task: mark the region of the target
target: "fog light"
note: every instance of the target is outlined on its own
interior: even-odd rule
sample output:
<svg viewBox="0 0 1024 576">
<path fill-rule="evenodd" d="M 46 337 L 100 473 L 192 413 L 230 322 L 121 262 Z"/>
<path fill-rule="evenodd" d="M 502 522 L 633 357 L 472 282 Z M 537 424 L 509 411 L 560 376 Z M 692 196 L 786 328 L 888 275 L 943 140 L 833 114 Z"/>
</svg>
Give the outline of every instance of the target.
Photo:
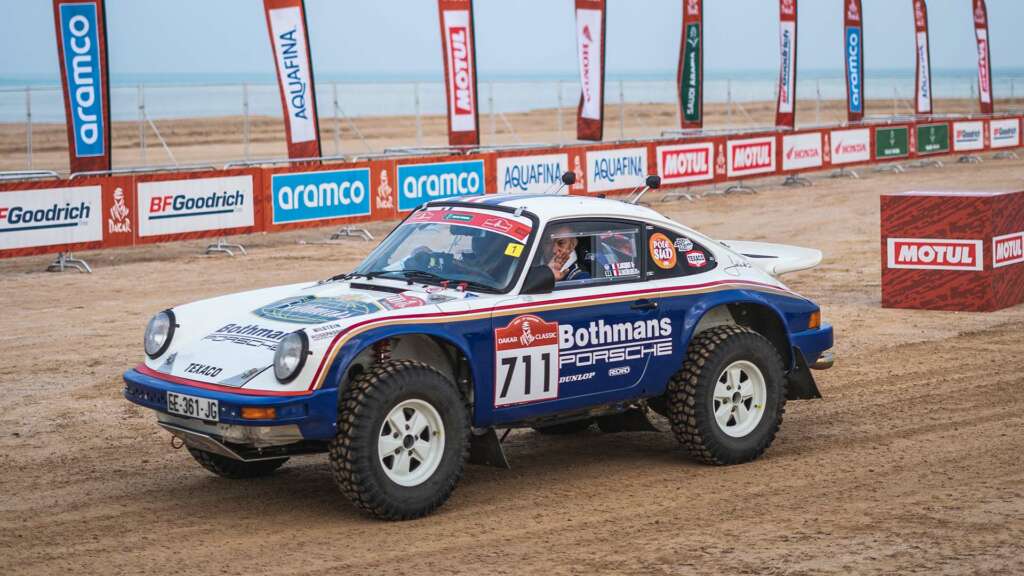
<svg viewBox="0 0 1024 576">
<path fill-rule="evenodd" d="M 821 315 L 820 310 L 811 313 L 808 323 L 808 329 L 816 329 L 820 328 L 821 324 Z"/>
<path fill-rule="evenodd" d="M 244 419 L 257 420 L 272 419 L 276 418 L 276 409 L 273 407 L 241 407 L 241 417 Z"/>
</svg>

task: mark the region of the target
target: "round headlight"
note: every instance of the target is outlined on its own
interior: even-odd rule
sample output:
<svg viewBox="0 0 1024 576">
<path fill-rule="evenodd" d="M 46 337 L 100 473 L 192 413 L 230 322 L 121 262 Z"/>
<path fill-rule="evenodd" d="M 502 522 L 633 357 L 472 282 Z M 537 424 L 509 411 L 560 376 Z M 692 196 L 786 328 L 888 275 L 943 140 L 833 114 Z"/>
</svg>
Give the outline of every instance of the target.
<svg viewBox="0 0 1024 576">
<path fill-rule="evenodd" d="M 273 365 L 275 377 L 282 383 L 287 383 L 295 379 L 302 370 L 308 354 L 308 340 L 304 331 L 298 331 L 291 333 L 284 337 L 278 345 L 275 353 Z"/>
<path fill-rule="evenodd" d="M 144 348 L 147 355 L 151 358 L 155 359 L 164 353 L 168 348 L 173 337 L 176 323 L 174 313 L 170 310 L 165 310 L 155 315 L 148 323 L 144 337 Z"/>
</svg>

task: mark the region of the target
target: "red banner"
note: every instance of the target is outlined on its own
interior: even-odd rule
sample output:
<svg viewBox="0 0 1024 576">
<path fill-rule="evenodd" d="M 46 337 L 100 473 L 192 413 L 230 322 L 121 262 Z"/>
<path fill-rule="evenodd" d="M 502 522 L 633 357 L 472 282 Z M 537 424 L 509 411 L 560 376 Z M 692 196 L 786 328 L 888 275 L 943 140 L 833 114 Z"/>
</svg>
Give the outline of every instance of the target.
<svg viewBox="0 0 1024 576">
<path fill-rule="evenodd" d="M 928 25 L 927 8 L 925 0 L 913 0 L 914 8 L 916 47 L 916 59 L 915 112 L 920 115 L 930 115 L 932 111 L 932 82 L 930 64 L 930 52 L 928 36 Z"/>
<path fill-rule="evenodd" d="M 605 78 L 605 44 L 606 4 L 605 0 L 575 0 L 576 16 L 576 34 L 580 73 L 581 93 L 577 121 L 577 139 L 582 140 L 599 141 L 603 139 L 604 82 Z"/>
<path fill-rule="evenodd" d="M 974 16 L 978 53 L 979 85 L 979 92 L 980 110 L 982 114 L 994 114 L 994 98 L 992 88 L 992 81 L 989 33 L 986 4 L 985 0 L 974 0 Z"/>
<path fill-rule="evenodd" d="M 864 61 L 863 21 L 861 0 L 844 0 L 844 54 L 848 105 L 847 109 L 849 122 L 853 123 L 862 121 L 865 113 L 865 84 Z"/>
<path fill-rule="evenodd" d="M 71 172 L 102 171 L 111 169 L 111 141 L 110 102 L 104 0 L 53 0 L 53 9 L 65 107 Z"/>
<path fill-rule="evenodd" d="M 289 158 L 297 159 L 321 157 L 321 149 L 313 70 L 303 0 L 264 0 L 264 5 L 269 35 L 274 54 L 285 122 L 286 135 Z"/>
<path fill-rule="evenodd" d="M 677 78 L 680 125 L 682 129 L 700 129 L 703 125 L 703 49 L 702 0 L 683 0 L 683 9 L 682 30 Z"/>
<path fill-rule="evenodd" d="M 472 0 L 438 0 L 438 5 L 446 88 L 449 142 L 450 145 L 479 145 L 478 98 L 473 10 Z"/>
<path fill-rule="evenodd" d="M 793 129 L 795 125 L 796 99 L 797 49 L 797 0 L 780 0 L 780 72 L 778 90 L 778 103 L 776 119 L 776 127 Z"/>
</svg>

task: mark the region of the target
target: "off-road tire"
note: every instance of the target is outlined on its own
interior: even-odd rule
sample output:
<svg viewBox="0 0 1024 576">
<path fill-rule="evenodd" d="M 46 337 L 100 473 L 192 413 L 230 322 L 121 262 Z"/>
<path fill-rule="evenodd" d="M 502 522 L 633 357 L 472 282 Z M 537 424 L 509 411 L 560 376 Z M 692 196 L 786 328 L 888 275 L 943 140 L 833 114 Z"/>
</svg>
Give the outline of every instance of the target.
<svg viewBox="0 0 1024 576">
<path fill-rule="evenodd" d="M 577 434 L 587 431 L 595 421 L 591 418 L 584 419 L 544 426 L 538 426 L 532 428 L 539 434 L 556 436 Z"/>
<path fill-rule="evenodd" d="M 782 422 L 786 399 L 786 380 L 781 357 L 773 345 L 763 336 L 747 328 L 733 325 L 713 327 L 701 333 L 690 342 L 682 369 L 673 376 L 668 387 L 669 418 L 675 437 L 693 458 L 708 464 L 725 465 L 744 463 L 758 458 L 771 444 Z M 725 368 L 737 360 L 746 360 L 757 366 L 765 380 L 766 396 L 764 414 L 755 428 L 743 437 L 735 438 L 724 433 L 715 420 L 713 409 L 713 395 L 716 383 Z"/>
<path fill-rule="evenodd" d="M 284 458 L 246 462 L 237 460 L 220 455 L 189 447 L 188 451 L 197 462 L 205 469 L 221 477 L 231 479 L 242 479 L 266 476 L 272 473 L 282 466 L 289 458 Z"/>
<path fill-rule="evenodd" d="M 386 361 L 359 375 L 347 385 L 341 393 L 338 410 L 338 432 L 329 447 L 329 457 L 336 485 L 360 510 L 376 518 L 390 520 L 405 520 L 425 516 L 446 502 L 460 479 L 469 453 L 470 418 L 468 405 L 454 384 L 437 370 L 423 363 L 411 361 Z M 418 486 L 404 487 L 391 480 L 384 471 L 378 453 L 378 439 L 383 422 L 392 408 L 409 399 L 417 399 L 429 403 L 439 414 L 444 427 L 445 443 L 440 462 L 430 477 Z"/>
</svg>

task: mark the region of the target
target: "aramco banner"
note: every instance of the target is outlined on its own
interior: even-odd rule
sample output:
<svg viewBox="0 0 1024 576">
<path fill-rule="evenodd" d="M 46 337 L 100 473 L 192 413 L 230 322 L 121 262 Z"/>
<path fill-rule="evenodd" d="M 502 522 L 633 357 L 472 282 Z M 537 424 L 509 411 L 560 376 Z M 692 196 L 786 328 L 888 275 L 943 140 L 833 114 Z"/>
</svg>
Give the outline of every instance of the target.
<svg viewBox="0 0 1024 576">
<path fill-rule="evenodd" d="M 703 67 L 702 0 L 683 0 L 683 13 L 679 63 L 677 75 L 677 83 L 679 92 L 680 120 L 682 129 L 701 129 L 703 124 Z"/>
<path fill-rule="evenodd" d="M 993 99 L 990 48 L 986 0 L 974 0 L 974 16 L 978 55 L 979 90 L 980 110 L 982 114 L 992 114 L 994 110 Z"/>
<path fill-rule="evenodd" d="M 53 0 L 53 7 L 64 100 L 69 147 L 70 171 L 75 172 L 110 170 L 111 166 L 111 150 L 110 101 L 107 57 L 104 2 L 100 0 Z"/>
<path fill-rule="evenodd" d="M 865 111 L 864 64 L 863 29 L 862 4 L 861 0 L 844 0 L 844 49 L 848 107 L 848 122 L 859 122 L 863 119 Z"/>
<path fill-rule="evenodd" d="M 796 80 L 797 66 L 797 0 L 780 0 L 780 72 L 778 90 L 778 103 L 776 119 L 776 126 L 792 129 L 795 125 Z"/>
<path fill-rule="evenodd" d="M 932 113 L 932 82 L 930 64 L 930 54 L 928 34 L 928 25 L 927 8 L 925 0 L 913 0 L 915 24 L 916 46 L 917 51 L 916 58 L 915 112 L 920 115 L 927 115 Z"/>
<path fill-rule="evenodd" d="M 264 4 L 269 34 L 274 53 L 285 121 L 285 126 L 289 158 L 296 159 L 321 157 L 321 150 L 313 73 L 303 0 L 264 0 Z"/>
<path fill-rule="evenodd" d="M 577 139 L 582 140 L 600 141 L 603 137 L 603 127 L 606 5 L 605 0 L 575 0 L 576 14 L 576 33 L 580 73 L 581 95 L 578 111 L 577 124 Z"/>
<path fill-rule="evenodd" d="M 479 145 L 478 97 L 472 0 L 438 0 L 438 4 L 447 101 L 449 145 Z"/>
</svg>

